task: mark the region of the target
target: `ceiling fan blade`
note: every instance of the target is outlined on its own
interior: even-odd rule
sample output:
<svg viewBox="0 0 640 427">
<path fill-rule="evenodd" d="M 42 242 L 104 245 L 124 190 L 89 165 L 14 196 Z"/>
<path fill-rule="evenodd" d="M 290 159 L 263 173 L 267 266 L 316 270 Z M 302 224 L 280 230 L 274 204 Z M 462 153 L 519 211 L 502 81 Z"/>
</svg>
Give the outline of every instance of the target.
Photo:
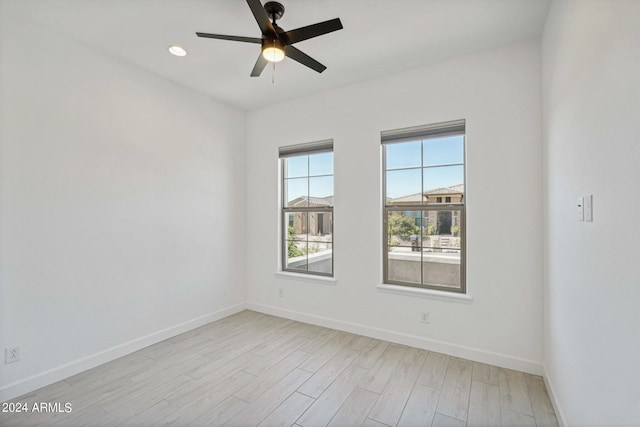
<svg viewBox="0 0 640 427">
<path fill-rule="evenodd" d="M 262 34 L 269 35 L 275 35 L 277 38 L 277 34 L 260 0 L 247 0 L 247 3 L 251 10 L 253 14 L 255 19 L 261 30 Z"/>
<path fill-rule="evenodd" d="M 251 73 L 251 77 L 256 77 L 260 76 L 260 75 L 267 64 L 268 62 L 263 56 L 261 52 L 257 60 Z"/>
<path fill-rule="evenodd" d="M 322 73 L 327 67 L 317 61 L 293 46 L 289 45 L 285 47 L 285 54 L 290 58 L 318 72 L 318 73 Z"/>
<path fill-rule="evenodd" d="M 288 31 L 284 33 L 288 43 L 291 44 L 295 43 L 315 37 L 339 30 L 344 28 L 339 18 L 334 19 L 311 25 Z"/>
<path fill-rule="evenodd" d="M 206 33 L 196 32 L 197 37 L 218 39 L 235 41 L 253 43 L 261 44 L 262 40 L 261 38 L 247 37 L 238 36 L 224 35 Z"/>
</svg>

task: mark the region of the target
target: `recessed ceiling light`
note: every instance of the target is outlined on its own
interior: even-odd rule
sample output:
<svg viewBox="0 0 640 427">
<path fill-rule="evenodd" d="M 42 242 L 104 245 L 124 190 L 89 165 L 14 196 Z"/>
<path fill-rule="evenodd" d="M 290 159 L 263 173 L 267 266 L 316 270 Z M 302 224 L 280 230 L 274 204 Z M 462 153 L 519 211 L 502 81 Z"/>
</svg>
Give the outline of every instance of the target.
<svg viewBox="0 0 640 427">
<path fill-rule="evenodd" d="M 183 48 L 179 46 L 175 45 L 172 45 L 167 48 L 169 52 L 175 56 L 182 57 L 187 55 L 187 51 Z"/>
</svg>

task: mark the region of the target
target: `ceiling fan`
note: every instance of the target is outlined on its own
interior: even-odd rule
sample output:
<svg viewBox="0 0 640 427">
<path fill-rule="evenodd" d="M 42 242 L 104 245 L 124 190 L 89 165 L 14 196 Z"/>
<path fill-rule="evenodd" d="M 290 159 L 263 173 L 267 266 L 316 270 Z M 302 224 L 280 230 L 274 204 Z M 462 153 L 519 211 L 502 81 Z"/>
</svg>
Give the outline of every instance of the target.
<svg viewBox="0 0 640 427">
<path fill-rule="evenodd" d="M 198 37 L 236 41 L 259 44 L 262 46 L 261 53 L 258 58 L 251 73 L 252 78 L 259 76 L 268 62 L 279 62 L 286 56 L 320 73 L 327 69 L 324 65 L 304 53 L 292 45 L 298 42 L 339 30 L 343 28 L 341 21 L 337 18 L 288 31 L 284 30 L 275 23 L 284 15 L 284 6 L 278 2 L 270 1 L 262 5 L 260 0 L 246 0 L 262 32 L 262 38 L 245 37 L 195 32 Z"/>
</svg>

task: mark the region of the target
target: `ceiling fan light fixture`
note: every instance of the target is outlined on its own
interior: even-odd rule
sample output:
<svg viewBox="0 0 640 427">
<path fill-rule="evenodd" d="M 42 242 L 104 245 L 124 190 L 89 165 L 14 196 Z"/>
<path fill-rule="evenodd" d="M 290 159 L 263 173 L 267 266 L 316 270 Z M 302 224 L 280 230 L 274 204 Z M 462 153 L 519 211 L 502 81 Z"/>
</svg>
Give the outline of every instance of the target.
<svg viewBox="0 0 640 427">
<path fill-rule="evenodd" d="M 170 53 L 175 56 L 182 57 L 186 56 L 187 55 L 187 51 L 183 48 L 180 46 L 176 45 L 172 45 L 167 48 Z"/>
<path fill-rule="evenodd" d="M 277 47 L 267 47 L 263 49 L 262 54 L 264 58 L 265 59 L 270 62 L 279 62 L 283 60 L 285 56 L 284 52 L 281 48 Z"/>
</svg>

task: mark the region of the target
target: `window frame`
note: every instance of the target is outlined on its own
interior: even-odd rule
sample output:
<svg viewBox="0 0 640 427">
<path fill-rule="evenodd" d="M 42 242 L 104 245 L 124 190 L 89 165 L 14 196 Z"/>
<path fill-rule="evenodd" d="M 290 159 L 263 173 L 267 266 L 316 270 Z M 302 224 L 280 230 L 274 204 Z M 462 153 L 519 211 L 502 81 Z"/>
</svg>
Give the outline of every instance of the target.
<svg viewBox="0 0 640 427">
<path fill-rule="evenodd" d="M 466 207 L 467 192 L 466 181 L 466 123 L 464 119 L 447 122 L 383 132 L 381 134 L 382 170 L 382 225 L 383 285 L 393 285 L 421 289 L 440 291 L 455 294 L 467 294 L 466 273 L 466 218 L 467 214 Z M 459 212 L 460 228 L 460 286 L 456 288 L 437 284 L 424 284 L 422 269 L 424 251 L 421 251 L 420 268 L 420 283 L 403 282 L 389 279 L 389 233 L 388 224 L 389 212 L 401 212 L 405 211 L 421 211 L 421 222 L 424 226 L 424 213 L 432 211 L 444 211 Z M 463 169 L 463 185 L 464 191 L 460 203 L 453 203 L 439 202 L 425 205 L 423 197 L 419 203 L 397 206 L 387 205 L 387 165 L 386 146 L 397 143 L 404 143 L 414 141 L 419 137 L 421 144 L 421 155 L 420 168 L 422 177 L 424 181 L 424 140 L 440 138 L 456 135 L 463 135 L 463 141 L 462 163 Z M 424 182 L 421 183 L 421 191 L 424 197 Z M 423 235 L 421 230 L 421 240 Z"/>
<path fill-rule="evenodd" d="M 335 261 L 334 249 L 335 245 L 334 222 L 334 205 L 335 201 L 329 206 L 320 207 L 322 206 L 291 207 L 287 206 L 286 183 L 287 178 L 286 161 L 289 157 L 308 156 L 330 152 L 333 153 L 333 140 L 324 140 L 319 142 L 280 147 L 279 151 L 280 183 L 280 204 L 279 208 L 280 222 L 280 233 L 279 240 L 281 248 L 280 259 L 281 257 L 280 268 L 281 272 L 324 277 L 333 278 L 335 273 L 334 265 Z M 308 271 L 308 253 L 306 254 L 307 258 L 307 270 L 296 269 L 287 267 L 288 254 L 287 252 L 289 239 L 286 238 L 288 231 L 287 214 L 296 212 L 305 213 L 307 234 L 309 233 L 309 214 L 313 212 L 318 213 L 329 213 L 331 217 L 331 273 Z M 333 174 L 310 175 L 309 164 L 307 166 L 307 173 L 306 178 L 331 176 L 335 178 L 335 171 L 332 159 Z M 335 194 L 335 179 L 333 185 L 333 193 L 332 198 Z"/>
</svg>

